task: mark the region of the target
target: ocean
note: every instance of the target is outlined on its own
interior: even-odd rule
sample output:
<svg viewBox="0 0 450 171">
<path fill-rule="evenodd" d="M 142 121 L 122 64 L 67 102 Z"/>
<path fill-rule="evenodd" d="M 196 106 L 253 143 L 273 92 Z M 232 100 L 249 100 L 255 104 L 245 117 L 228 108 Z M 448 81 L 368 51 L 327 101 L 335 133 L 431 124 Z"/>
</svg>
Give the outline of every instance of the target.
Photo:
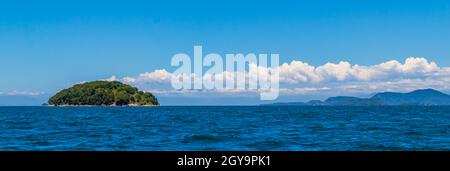
<svg viewBox="0 0 450 171">
<path fill-rule="evenodd" d="M 34 150 L 57 151 L 134 151 L 219 150 L 232 151 L 237 150 L 252 151 L 256 150 L 265 151 L 363 151 L 432 150 L 450 150 L 450 107 L 399 106 L 395 107 L 325 107 L 291 106 L 162 106 L 158 107 L 0 107 L 0 151 L 25 151 Z"/>
</svg>

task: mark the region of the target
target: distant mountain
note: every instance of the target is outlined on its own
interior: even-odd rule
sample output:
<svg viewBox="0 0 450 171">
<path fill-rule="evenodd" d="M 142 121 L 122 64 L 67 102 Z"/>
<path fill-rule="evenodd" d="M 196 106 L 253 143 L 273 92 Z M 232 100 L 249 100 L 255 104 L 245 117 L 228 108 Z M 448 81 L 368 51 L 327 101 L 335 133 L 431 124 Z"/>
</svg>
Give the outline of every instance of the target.
<svg viewBox="0 0 450 171">
<path fill-rule="evenodd" d="M 429 106 L 444 105 L 450 105 L 450 95 L 443 93 L 433 89 L 420 89 L 422 90 L 417 90 L 407 93 L 385 92 L 376 94 L 370 98 L 362 98 L 346 96 L 331 97 L 323 101 L 315 100 L 304 103 L 305 102 L 280 103 L 268 104 L 271 105 L 286 105 L 309 106 L 384 106 L 407 105 Z"/>
<path fill-rule="evenodd" d="M 324 101 L 326 105 L 341 106 L 349 106 L 353 105 L 362 106 L 377 106 L 386 104 L 381 100 L 379 99 L 369 98 L 371 99 L 352 97 L 344 96 L 340 96 L 338 97 L 331 97 Z"/>
<path fill-rule="evenodd" d="M 385 104 L 392 105 L 450 105 L 450 95 L 448 95 L 433 89 L 424 89 L 422 90 L 416 90 L 412 92 L 406 93 L 400 93 L 390 92 L 380 93 L 373 96 L 372 99 L 378 99 L 382 100 Z"/>
</svg>

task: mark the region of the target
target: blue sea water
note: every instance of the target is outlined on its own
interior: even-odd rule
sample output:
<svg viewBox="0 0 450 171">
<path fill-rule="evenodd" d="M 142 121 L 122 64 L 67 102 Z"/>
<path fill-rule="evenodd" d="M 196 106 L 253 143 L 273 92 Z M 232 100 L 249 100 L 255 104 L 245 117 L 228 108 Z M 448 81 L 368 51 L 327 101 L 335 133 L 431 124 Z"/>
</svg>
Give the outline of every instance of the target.
<svg viewBox="0 0 450 171">
<path fill-rule="evenodd" d="M 336 150 L 342 151 L 357 150 L 450 150 L 450 107 L 318 107 L 272 106 L 202 106 L 188 107 L 163 106 L 159 107 L 0 107 L 0 150 L 14 151 L 19 150 L 113 150 L 127 151 L 134 150 L 236 150 L 293 150 L 297 151 Z"/>
</svg>

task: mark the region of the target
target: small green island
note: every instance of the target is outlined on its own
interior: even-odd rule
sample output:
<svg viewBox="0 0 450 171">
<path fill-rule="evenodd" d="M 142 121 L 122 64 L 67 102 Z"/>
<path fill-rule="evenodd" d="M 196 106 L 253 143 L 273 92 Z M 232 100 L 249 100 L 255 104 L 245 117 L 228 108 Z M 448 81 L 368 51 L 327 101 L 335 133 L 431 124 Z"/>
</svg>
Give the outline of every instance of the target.
<svg viewBox="0 0 450 171">
<path fill-rule="evenodd" d="M 94 82 L 89 82 L 75 85 L 71 88 L 65 89 L 52 96 L 48 101 L 48 106 L 159 106 L 159 103 L 157 99 L 152 93 L 140 91 L 136 88 L 122 83 L 117 81 L 92 81 Z"/>
</svg>

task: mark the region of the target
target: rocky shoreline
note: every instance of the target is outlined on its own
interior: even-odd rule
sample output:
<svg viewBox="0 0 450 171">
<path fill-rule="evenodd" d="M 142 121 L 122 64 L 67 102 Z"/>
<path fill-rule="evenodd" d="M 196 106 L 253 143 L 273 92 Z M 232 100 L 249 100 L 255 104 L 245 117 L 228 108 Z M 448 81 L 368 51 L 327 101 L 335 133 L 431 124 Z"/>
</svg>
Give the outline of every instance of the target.
<svg viewBox="0 0 450 171">
<path fill-rule="evenodd" d="M 49 107 L 152 107 L 161 106 L 159 105 L 142 105 L 134 104 L 131 104 L 127 105 L 46 105 Z"/>
</svg>

